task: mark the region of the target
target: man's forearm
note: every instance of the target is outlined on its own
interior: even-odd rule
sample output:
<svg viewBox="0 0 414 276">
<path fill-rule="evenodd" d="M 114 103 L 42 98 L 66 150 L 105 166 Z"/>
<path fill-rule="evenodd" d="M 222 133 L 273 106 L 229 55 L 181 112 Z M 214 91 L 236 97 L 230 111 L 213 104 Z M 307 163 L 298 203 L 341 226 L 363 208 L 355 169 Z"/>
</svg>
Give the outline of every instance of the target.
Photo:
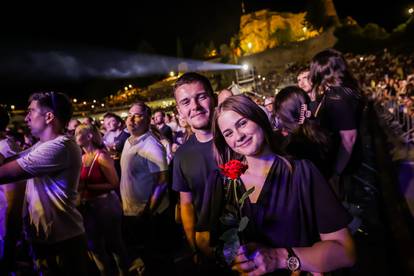
<svg viewBox="0 0 414 276">
<path fill-rule="evenodd" d="M 15 159 L 14 161 L 8 162 L 1 166 L 0 169 L 0 184 L 5 184 L 22 180 L 34 177 L 22 169 Z"/>
<path fill-rule="evenodd" d="M 196 250 L 195 233 L 195 215 L 194 206 L 191 204 L 185 203 L 181 203 L 181 212 L 182 222 L 185 234 L 188 242 L 190 246 L 193 250 Z"/>
<path fill-rule="evenodd" d="M 150 203 L 149 208 L 151 213 L 155 211 L 156 209 L 160 204 L 165 193 L 167 189 L 167 183 L 163 183 L 156 186 L 152 194 L 150 199 Z"/>
</svg>

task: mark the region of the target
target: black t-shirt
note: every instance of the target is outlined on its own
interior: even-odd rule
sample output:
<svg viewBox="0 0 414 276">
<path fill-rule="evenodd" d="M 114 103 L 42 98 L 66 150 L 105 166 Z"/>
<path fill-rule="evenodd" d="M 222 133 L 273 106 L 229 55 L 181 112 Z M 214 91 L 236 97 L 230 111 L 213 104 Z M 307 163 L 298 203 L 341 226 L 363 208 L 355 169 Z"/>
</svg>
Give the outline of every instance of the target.
<svg viewBox="0 0 414 276">
<path fill-rule="evenodd" d="M 214 160 L 212 139 L 208 142 L 202 143 L 198 141 L 194 134 L 180 147 L 179 147 L 174 157 L 173 166 L 173 189 L 178 192 L 191 192 L 193 197 L 193 201 L 198 217 L 201 211 L 205 185 L 210 175 L 217 170 L 217 166 L 215 160 Z"/>
<path fill-rule="evenodd" d="M 256 203 L 251 203 L 247 197 L 242 213 L 250 219 L 244 233 L 245 242 L 256 242 L 273 248 L 292 247 L 308 247 L 320 240 L 319 234 L 334 232 L 346 227 L 352 218 L 337 199 L 334 193 L 324 178 L 310 161 L 304 160 L 297 160 L 292 162 L 292 166 L 284 159 L 277 157 L 270 170 L 258 199 Z M 219 219 L 223 210 L 224 203 L 223 177 L 217 172 L 210 179 L 206 188 L 202 212 L 197 227 L 197 231 L 210 231 L 211 245 L 216 245 L 223 229 Z M 240 193 L 245 192 L 244 184 L 240 186 Z"/>
<path fill-rule="evenodd" d="M 350 130 L 354 129 L 359 130 L 362 114 L 363 102 L 360 96 L 358 96 L 356 92 L 348 88 L 342 87 L 331 87 L 326 93 L 322 101 L 319 113 L 317 117 L 320 123 L 320 125 L 331 133 L 332 143 L 332 152 L 336 154 L 339 150 L 340 144 L 341 142 L 340 131 L 345 130 Z M 361 160 L 362 147 L 359 132 L 354 146 L 350 161 L 348 163 L 346 170 L 350 171 L 357 167 Z"/>
<path fill-rule="evenodd" d="M 118 136 L 114 138 L 115 147 L 116 153 L 117 151 L 116 157 L 114 160 L 114 165 L 119 177 L 121 176 L 120 157 L 122 153 L 123 148 L 126 140 L 129 138 L 130 134 L 125 131 L 122 131 Z"/>
<path fill-rule="evenodd" d="M 125 141 L 129 138 L 130 134 L 124 131 L 122 131 L 118 136 L 114 138 L 115 148 L 118 153 L 122 153 L 123 147 L 125 143 Z"/>
<path fill-rule="evenodd" d="M 324 145 L 309 141 L 309 139 L 305 139 L 305 137 L 294 137 L 291 139 L 289 139 L 289 143 L 284 149 L 285 152 L 296 159 L 306 159 L 311 161 L 317 168 L 326 179 L 330 178 L 332 171 L 332 165 L 334 161 L 334 157 L 329 149 L 322 149 L 322 147 L 329 147 L 329 145 Z"/>
<path fill-rule="evenodd" d="M 173 139 L 173 135 L 172 130 L 168 125 L 164 125 L 163 127 L 159 129 L 160 132 L 162 136 L 166 139 L 171 143 L 172 143 Z"/>
<path fill-rule="evenodd" d="M 341 130 L 349 130 L 358 128 L 361 117 L 361 102 L 356 93 L 350 89 L 341 87 L 331 87 L 326 93 L 322 101 L 320 110 L 318 114 L 321 126 L 332 132 L 337 132 Z"/>
</svg>

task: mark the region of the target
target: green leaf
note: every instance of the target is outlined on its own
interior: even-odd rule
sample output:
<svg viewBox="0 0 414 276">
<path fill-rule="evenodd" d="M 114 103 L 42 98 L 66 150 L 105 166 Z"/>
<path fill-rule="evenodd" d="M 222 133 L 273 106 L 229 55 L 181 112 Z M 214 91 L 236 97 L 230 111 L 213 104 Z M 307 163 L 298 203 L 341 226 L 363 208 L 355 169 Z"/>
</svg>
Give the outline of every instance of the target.
<svg viewBox="0 0 414 276">
<path fill-rule="evenodd" d="M 221 240 L 227 243 L 230 243 L 239 239 L 238 234 L 238 228 L 232 228 L 226 231 L 220 236 L 220 240 Z"/>
<path fill-rule="evenodd" d="M 224 213 L 220 218 L 220 220 L 223 225 L 230 226 L 236 226 L 238 225 L 238 221 L 235 215 L 231 213 Z"/>
<path fill-rule="evenodd" d="M 244 204 L 244 202 L 248 197 L 248 196 L 254 192 L 255 188 L 256 187 L 253 187 L 251 188 L 243 194 L 239 201 L 240 208 L 241 210 Z"/>
<path fill-rule="evenodd" d="M 247 227 L 249 220 L 247 216 L 243 216 L 245 217 L 242 217 L 239 224 L 238 231 L 241 232 Z"/>
</svg>

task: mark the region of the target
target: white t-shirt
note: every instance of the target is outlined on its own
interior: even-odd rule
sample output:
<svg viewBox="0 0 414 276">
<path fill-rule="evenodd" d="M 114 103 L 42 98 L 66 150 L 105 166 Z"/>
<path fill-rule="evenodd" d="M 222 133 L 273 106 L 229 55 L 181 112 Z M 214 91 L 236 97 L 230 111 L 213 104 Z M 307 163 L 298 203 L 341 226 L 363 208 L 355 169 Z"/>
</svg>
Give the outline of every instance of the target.
<svg viewBox="0 0 414 276">
<path fill-rule="evenodd" d="M 121 157 L 121 173 L 120 190 L 124 214 L 126 216 L 136 216 L 144 209 L 147 202 L 152 193 L 153 187 L 155 186 L 154 179 L 152 174 L 159 172 L 166 171 L 168 168 L 165 150 L 162 144 L 149 132 L 148 132 L 137 138 L 132 136 L 126 140 Z M 168 205 L 168 197 L 165 195 L 163 199 L 156 212 L 162 212 Z"/>
<path fill-rule="evenodd" d="M 81 166 L 81 151 L 79 146 L 71 139 L 66 136 L 59 136 L 52 140 L 44 142 L 39 142 L 21 154 L 22 157 L 16 160 L 22 169 L 35 177 L 28 179 L 26 189 L 26 200 L 28 211 L 30 218 L 30 225 L 33 229 L 32 238 L 43 242 L 53 243 L 69 239 L 84 233 L 83 220 L 75 205 Z"/>
<path fill-rule="evenodd" d="M 0 185 L 0 240 L 4 239 L 6 232 L 6 223 L 8 207 L 8 201 L 6 195 L 7 188 L 11 188 L 10 184 L 15 184 L 13 183 L 4 185 Z M 7 158 L 16 155 L 20 150 L 16 142 L 12 139 L 8 138 L 3 138 L 5 139 L 0 140 L 0 156 L 1 154 L 0 161 L 2 162 Z"/>
</svg>

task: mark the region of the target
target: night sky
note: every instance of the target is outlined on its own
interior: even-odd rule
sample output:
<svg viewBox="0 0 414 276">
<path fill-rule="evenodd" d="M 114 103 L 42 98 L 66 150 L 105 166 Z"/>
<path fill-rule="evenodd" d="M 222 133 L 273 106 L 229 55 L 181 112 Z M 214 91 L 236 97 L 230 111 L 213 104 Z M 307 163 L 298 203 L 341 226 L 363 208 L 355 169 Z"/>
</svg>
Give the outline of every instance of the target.
<svg viewBox="0 0 414 276">
<path fill-rule="evenodd" d="M 39 76 L 32 72 L 25 74 L 23 52 L 58 50 L 62 52 L 75 49 L 85 55 L 99 51 L 106 52 L 115 50 L 133 54 L 139 49 L 145 49 L 155 54 L 171 56 L 176 56 L 177 38 L 181 41 L 184 56 L 190 57 L 195 44 L 201 42 L 207 44 L 213 39 L 218 47 L 222 43 L 228 43 L 231 36 L 238 31 L 241 9 L 241 1 L 232 0 L 210 1 L 153 1 L 138 1 L 121 4 L 113 1 L 105 5 L 93 6 L 73 5 L 63 1 L 49 7 L 27 6 L 10 9 L 2 8 L 0 14 L 0 33 L 1 39 L 0 52 L 0 87 L 1 103 L 24 105 L 29 94 L 35 90 L 50 89 L 63 91 L 73 96 L 87 95 L 92 96 L 101 90 L 100 95 L 108 95 L 127 83 L 124 79 L 112 80 L 51 78 L 45 75 Z M 389 31 L 407 19 L 407 9 L 413 1 L 342 0 L 344 1 L 334 1 L 340 18 L 349 15 L 363 25 L 369 22 L 374 22 L 384 27 Z M 276 11 L 286 11 L 297 12 L 306 10 L 307 1 L 285 0 L 250 0 L 245 2 L 246 13 L 266 8 Z M 134 81 L 138 85 L 143 85 L 155 79 L 155 77 Z M 15 59 L 22 65 L 16 67 L 13 63 Z"/>
</svg>

